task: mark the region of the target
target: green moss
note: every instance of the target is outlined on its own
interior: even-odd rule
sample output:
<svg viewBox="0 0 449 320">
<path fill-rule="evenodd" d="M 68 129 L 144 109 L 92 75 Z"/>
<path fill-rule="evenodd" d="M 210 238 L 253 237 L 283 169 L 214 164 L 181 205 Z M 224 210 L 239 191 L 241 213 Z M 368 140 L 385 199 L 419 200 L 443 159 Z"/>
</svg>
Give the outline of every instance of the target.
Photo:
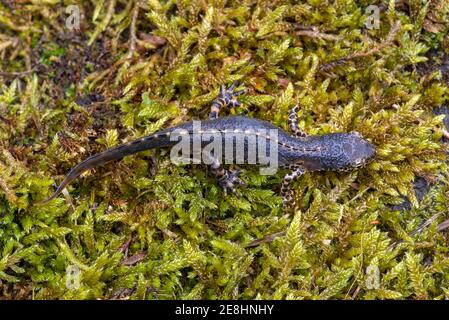
<svg viewBox="0 0 449 320">
<path fill-rule="evenodd" d="M 433 116 L 432 108 L 449 102 L 446 62 L 429 60 L 429 49 L 449 53 L 448 1 L 409 1 L 395 8 L 394 1 L 306 1 L 301 3 L 253 1 L 116 1 L 84 1 L 78 6 L 84 15 L 79 32 L 65 28 L 66 8 L 72 1 L 53 1 L 40 4 L 0 4 L 0 71 L 0 295 L 7 298 L 64 299 L 122 298 L 145 299 L 201 298 L 244 299 L 387 299 L 449 299 L 449 259 L 446 234 L 436 227 L 447 218 L 448 171 L 442 142 L 442 116 Z M 376 160 L 361 170 L 344 173 L 307 173 L 294 184 L 300 209 L 293 215 L 283 211 L 277 189 L 283 175 L 261 176 L 256 168 L 247 167 L 243 177 L 249 186 L 238 190 L 239 196 L 225 197 L 211 176 L 200 166 L 173 166 L 166 150 L 148 151 L 96 169 L 70 185 L 67 194 L 42 207 L 32 204 L 47 197 L 69 169 L 90 154 L 193 118 L 205 118 L 220 85 L 237 80 L 249 91 L 240 99 L 242 106 L 231 112 L 264 119 L 286 128 L 287 111 L 297 103 L 301 105 L 299 125 L 311 134 L 357 130 L 378 147 Z M 374 4 L 381 6 L 380 29 L 366 29 L 365 7 Z M 417 175 L 435 183 L 423 200 L 418 201 L 412 186 Z M 406 197 L 413 207 L 401 212 L 392 208 Z M 425 220 L 431 223 L 413 233 Z"/>
</svg>

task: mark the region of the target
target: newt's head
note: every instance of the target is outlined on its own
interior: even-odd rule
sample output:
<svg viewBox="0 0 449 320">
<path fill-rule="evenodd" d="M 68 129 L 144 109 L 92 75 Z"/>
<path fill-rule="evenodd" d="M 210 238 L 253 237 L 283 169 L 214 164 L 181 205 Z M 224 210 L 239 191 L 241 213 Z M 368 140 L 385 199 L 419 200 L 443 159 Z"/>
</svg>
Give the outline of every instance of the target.
<svg viewBox="0 0 449 320">
<path fill-rule="evenodd" d="M 297 163 L 302 165 L 308 171 L 349 171 L 363 166 L 373 159 L 376 153 L 375 148 L 371 143 L 366 140 L 357 132 L 349 133 L 334 133 L 311 137 L 309 140 L 309 144 L 314 151 L 310 152 L 306 157 L 302 156 Z"/>
<path fill-rule="evenodd" d="M 330 162 L 324 161 L 323 165 L 329 170 L 336 171 L 347 171 L 364 166 L 373 159 L 376 153 L 375 147 L 361 136 L 358 132 L 353 132 L 349 133 L 339 133 L 328 135 L 327 144 L 326 142 L 327 149 L 322 151 L 329 154 L 329 157 L 324 157 L 324 159 L 329 159 Z"/>
</svg>

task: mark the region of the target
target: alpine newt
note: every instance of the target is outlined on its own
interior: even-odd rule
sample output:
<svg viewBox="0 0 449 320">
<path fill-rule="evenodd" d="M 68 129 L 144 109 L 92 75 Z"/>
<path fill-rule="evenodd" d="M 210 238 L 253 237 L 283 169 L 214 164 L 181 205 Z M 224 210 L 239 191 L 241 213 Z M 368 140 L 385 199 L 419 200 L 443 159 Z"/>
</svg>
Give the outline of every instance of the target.
<svg viewBox="0 0 449 320">
<path fill-rule="evenodd" d="M 290 169 L 290 173 L 285 175 L 281 188 L 284 206 L 292 205 L 294 201 L 293 192 L 290 186 L 292 181 L 307 171 L 348 171 L 363 166 L 375 156 L 375 147 L 356 132 L 346 133 L 333 133 L 321 135 L 308 135 L 299 129 L 297 116 L 298 106 L 294 107 L 289 113 L 288 122 L 291 133 L 290 134 L 268 122 L 243 116 L 236 116 L 218 117 L 219 110 L 224 107 L 232 108 L 241 104 L 235 98 L 244 92 L 243 90 L 234 92 L 237 83 L 233 83 L 229 88 L 221 87 L 219 95 L 212 103 L 209 119 L 201 122 L 201 132 L 195 132 L 195 127 L 193 121 L 160 131 L 153 134 L 109 149 L 89 157 L 71 169 L 65 178 L 50 197 L 40 204 L 46 203 L 58 196 L 69 183 L 91 168 L 149 149 L 167 147 L 171 147 L 179 142 L 170 137 L 175 131 L 190 137 L 195 134 L 218 133 L 223 134 L 223 145 L 231 138 L 233 143 L 237 133 L 246 136 L 243 146 L 244 163 L 248 163 L 250 150 L 260 151 L 259 148 L 265 148 L 267 152 L 273 144 L 277 144 L 277 162 L 280 168 Z M 223 158 L 212 158 L 209 164 L 220 185 L 226 194 L 228 190 L 235 193 L 235 186 L 245 184 L 239 177 L 240 170 L 224 170 L 223 165 Z M 251 135 L 257 135 L 258 139 L 255 146 L 246 138 Z M 272 130 L 277 130 L 277 137 L 275 138 L 263 133 Z M 256 157 L 256 165 L 260 163 L 260 159 Z M 201 146 L 204 147 L 205 141 L 201 140 Z M 234 135 L 225 135 L 230 132 Z M 262 145 L 260 139 L 264 140 Z"/>
</svg>

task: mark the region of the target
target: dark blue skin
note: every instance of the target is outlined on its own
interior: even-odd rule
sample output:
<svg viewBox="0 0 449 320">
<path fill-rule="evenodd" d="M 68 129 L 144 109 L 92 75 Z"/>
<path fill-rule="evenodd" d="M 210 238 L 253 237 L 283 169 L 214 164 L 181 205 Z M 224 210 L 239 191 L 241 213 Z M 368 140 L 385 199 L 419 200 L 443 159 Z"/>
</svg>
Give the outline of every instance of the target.
<svg viewBox="0 0 449 320">
<path fill-rule="evenodd" d="M 233 139 L 229 132 L 238 134 L 253 135 L 257 132 L 267 132 L 271 129 L 277 130 L 278 136 L 277 142 L 262 135 L 258 137 L 265 139 L 266 154 L 269 154 L 270 143 L 278 143 L 278 163 L 280 167 L 292 169 L 293 173 L 286 175 L 281 189 L 284 198 L 284 205 L 292 204 L 293 199 L 291 190 L 289 186 L 292 181 L 306 171 L 348 171 L 363 166 L 375 156 L 375 147 L 356 132 L 348 133 L 334 133 L 317 136 L 308 136 L 297 128 L 296 108 L 291 111 L 289 119 L 290 128 L 295 134 L 290 134 L 268 122 L 257 119 L 241 116 L 217 117 L 220 107 L 239 104 L 233 99 L 236 94 L 232 94 L 234 85 L 226 91 L 223 86 L 220 96 L 214 100 L 209 120 L 201 121 L 201 133 L 214 131 L 224 133 L 223 146 L 227 139 Z M 174 146 L 179 141 L 170 141 L 170 134 L 176 131 L 185 130 L 192 138 L 193 128 L 192 121 L 182 124 L 107 150 L 92 156 L 72 168 L 53 194 L 40 204 L 46 203 L 58 196 L 69 183 L 91 168 L 146 150 Z M 221 165 L 223 159 L 218 159 L 215 165 L 211 165 L 213 173 L 219 178 L 219 182 L 225 191 L 235 191 L 234 186 L 243 182 L 238 178 L 238 172 L 224 170 Z M 245 155 L 244 159 L 247 164 L 248 143 L 245 139 L 244 149 Z M 208 145 L 209 141 L 203 141 L 202 146 Z M 257 151 L 260 145 L 256 143 Z"/>
<path fill-rule="evenodd" d="M 356 133 L 335 133 L 318 136 L 309 136 L 300 138 L 290 135 L 283 130 L 265 121 L 241 116 L 232 116 L 201 121 L 202 130 L 209 132 L 214 129 L 222 133 L 225 129 L 231 131 L 238 130 L 243 131 L 251 129 L 255 132 L 261 130 L 277 129 L 279 138 L 278 147 L 278 160 L 281 167 L 301 166 L 306 171 L 332 171 L 351 170 L 363 165 L 375 155 L 375 148 Z M 48 202 L 54 198 L 73 180 L 89 169 L 142 151 L 155 148 L 168 147 L 175 145 L 178 141 L 170 141 L 169 133 L 177 129 L 185 129 L 192 133 L 192 121 L 131 142 L 104 151 L 88 158 L 73 168 L 51 197 L 44 202 Z M 266 145 L 268 149 L 272 140 L 267 140 Z"/>
</svg>

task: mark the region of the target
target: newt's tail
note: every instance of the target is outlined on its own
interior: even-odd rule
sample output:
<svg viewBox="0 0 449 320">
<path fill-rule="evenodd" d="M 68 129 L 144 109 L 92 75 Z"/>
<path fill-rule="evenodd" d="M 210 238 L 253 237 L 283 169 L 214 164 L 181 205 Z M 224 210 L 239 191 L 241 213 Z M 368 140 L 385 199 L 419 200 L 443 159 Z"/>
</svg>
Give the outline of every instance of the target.
<svg viewBox="0 0 449 320">
<path fill-rule="evenodd" d="M 112 148 L 91 156 L 75 166 L 70 171 L 51 196 L 45 200 L 35 204 L 40 205 L 45 204 L 57 197 L 69 183 L 78 177 L 84 172 L 99 165 L 104 164 L 111 161 L 120 159 L 126 156 L 131 155 L 146 150 L 162 147 L 166 147 L 177 143 L 177 141 L 170 141 L 170 130 L 164 130 L 149 136 Z"/>
</svg>

